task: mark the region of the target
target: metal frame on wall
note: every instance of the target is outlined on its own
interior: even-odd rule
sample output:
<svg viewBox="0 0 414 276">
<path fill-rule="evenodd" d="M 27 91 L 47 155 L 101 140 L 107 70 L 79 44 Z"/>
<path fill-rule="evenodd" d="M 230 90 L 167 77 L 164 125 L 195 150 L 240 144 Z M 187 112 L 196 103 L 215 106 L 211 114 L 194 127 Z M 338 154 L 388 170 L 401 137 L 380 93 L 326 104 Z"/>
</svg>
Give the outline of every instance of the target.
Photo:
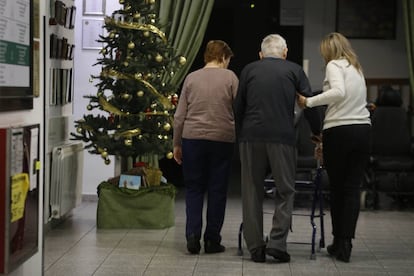
<svg viewBox="0 0 414 276">
<path fill-rule="evenodd" d="M 0 0 L 3 7 L 0 12 L 1 19 L 6 20 L 7 28 L 0 30 L 0 112 L 5 111 L 33 109 L 33 12 L 33 0 L 12 1 Z"/>
</svg>

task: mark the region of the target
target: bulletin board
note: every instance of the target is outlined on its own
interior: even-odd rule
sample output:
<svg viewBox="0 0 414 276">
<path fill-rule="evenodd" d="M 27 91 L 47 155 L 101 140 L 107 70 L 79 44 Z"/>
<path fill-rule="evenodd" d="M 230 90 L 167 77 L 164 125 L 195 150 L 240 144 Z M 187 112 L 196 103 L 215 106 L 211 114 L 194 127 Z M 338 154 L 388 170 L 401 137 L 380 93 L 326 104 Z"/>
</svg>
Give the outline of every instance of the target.
<svg viewBox="0 0 414 276">
<path fill-rule="evenodd" d="M 4 28 L 0 28 L 0 111 L 20 110 L 33 108 L 33 28 L 32 24 L 33 14 L 33 0 L 24 0 L 16 1 L 0 0 L 0 17 L 4 22 Z"/>
</svg>

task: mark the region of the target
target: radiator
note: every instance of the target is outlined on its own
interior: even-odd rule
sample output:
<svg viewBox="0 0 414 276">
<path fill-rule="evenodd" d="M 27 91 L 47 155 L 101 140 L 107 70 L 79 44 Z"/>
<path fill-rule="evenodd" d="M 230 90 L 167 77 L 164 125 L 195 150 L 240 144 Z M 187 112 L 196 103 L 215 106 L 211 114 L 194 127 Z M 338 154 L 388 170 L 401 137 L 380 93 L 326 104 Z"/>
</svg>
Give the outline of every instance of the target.
<svg viewBox="0 0 414 276">
<path fill-rule="evenodd" d="M 82 190 L 83 158 L 83 143 L 71 143 L 54 147 L 52 151 L 51 160 L 51 171 L 50 194 L 51 218 L 58 219 L 64 216 L 81 203 Z"/>
</svg>

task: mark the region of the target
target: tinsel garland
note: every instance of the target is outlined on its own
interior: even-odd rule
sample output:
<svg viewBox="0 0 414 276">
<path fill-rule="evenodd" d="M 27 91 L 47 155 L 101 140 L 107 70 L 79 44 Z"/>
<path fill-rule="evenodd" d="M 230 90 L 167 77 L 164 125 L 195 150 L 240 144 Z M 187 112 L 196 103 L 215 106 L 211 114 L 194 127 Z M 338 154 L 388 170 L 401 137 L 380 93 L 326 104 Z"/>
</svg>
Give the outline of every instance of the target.
<svg viewBox="0 0 414 276">
<path fill-rule="evenodd" d="M 114 19 L 110 17 L 106 17 L 105 20 L 105 24 L 109 25 L 113 25 L 122 28 L 144 31 L 148 31 L 158 35 L 163 41 L 165 43 L 167 43 L 167 39 L 165 33 L 153 25 L 143 24 L 131 22 L 127 22 L 117 21 Z"/>
<path fill-rule="evenodd" d="M 118 79 L 133 79 L 140 82 L 146 87 L 150 90 L 151 94 L 152 93 L 159 98 L 159 100 L 164 107 L 164 108 L 168 110 L 172 108 L 172 105 L 168 99 L 157 91 L 157 90 L 152 84 L 138 76 L 137 76 L 130 74 L 126 74 L 115 71 L 117 70 L 111 69 L 104 69 L 106 70 L 102 70 L 101 75 L 103 77 L 114 77 Z M 122 115 L 123 114 L 116 114 L 118 115 Z M 112 113 L 116 113 L 111 111 Z"/>
</svg>

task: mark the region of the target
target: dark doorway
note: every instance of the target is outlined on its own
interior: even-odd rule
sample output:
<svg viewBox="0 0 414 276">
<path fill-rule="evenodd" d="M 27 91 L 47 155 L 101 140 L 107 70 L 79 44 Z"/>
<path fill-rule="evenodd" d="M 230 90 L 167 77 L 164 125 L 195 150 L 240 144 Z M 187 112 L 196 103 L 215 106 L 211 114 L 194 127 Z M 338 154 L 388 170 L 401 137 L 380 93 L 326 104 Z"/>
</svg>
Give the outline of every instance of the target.
<svg viewBox="0 0 414 276">
<path fill-rule="evenodd" d="M 303 26 L 280 26 L 280 0 L 263 0 L 259 1 L 237 0 L 221 0 L 215 2 L 201 48 L 190 70 L 191 71 L 201 68 L 204 64 L 203 59 L 204 47 L 209 40 L 218 39 L 223 40 L 229 44 L 235 55 L 230 64 L 229 68 L 239 75 L 244 66 L 252 61 L 257 60 L 261 42 L 266 35 L 273 33 L 277 33 L 283 36 L 287 41 L 289 51 L 288 54 L 288 59 L 302 65 L 303 55 Z"/>
</svg>

